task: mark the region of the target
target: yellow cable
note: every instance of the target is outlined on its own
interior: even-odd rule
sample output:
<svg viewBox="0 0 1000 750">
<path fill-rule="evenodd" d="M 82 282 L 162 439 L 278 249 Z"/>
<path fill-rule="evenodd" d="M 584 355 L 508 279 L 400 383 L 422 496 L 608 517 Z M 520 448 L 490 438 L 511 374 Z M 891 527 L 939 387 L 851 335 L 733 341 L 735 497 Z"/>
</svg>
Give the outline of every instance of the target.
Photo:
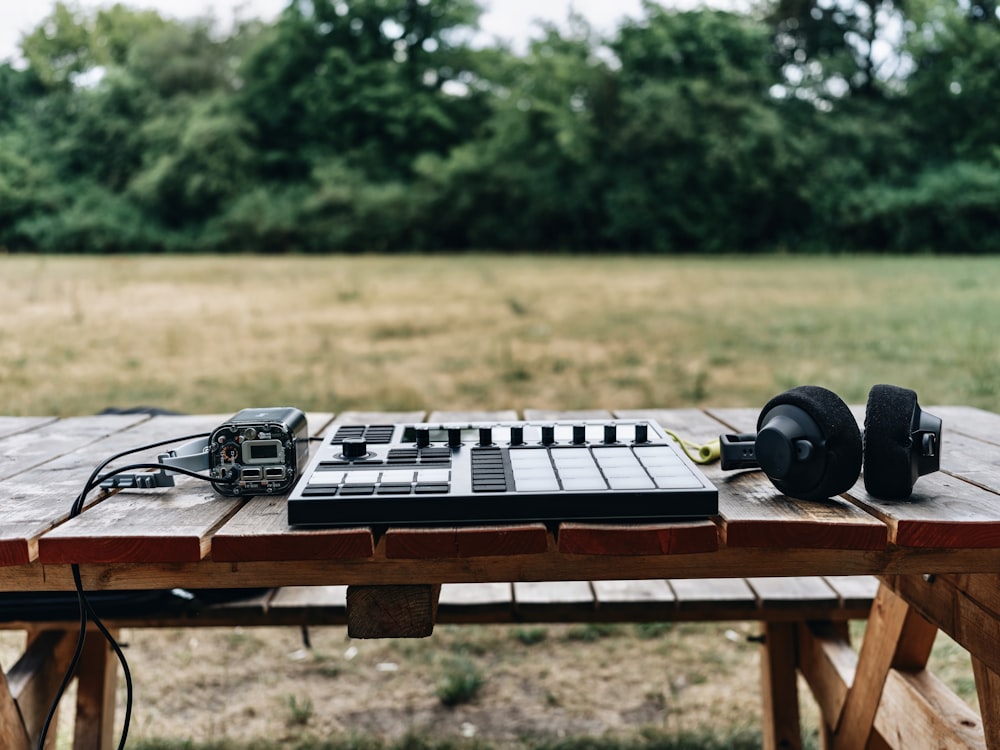
<svg viewBox="0 0 1000 750">
<path fill-rule="evenodd" d="M 664 429 L 664 432 L 677 442 L 688 457 L 697 464 L 707 464 L 719 459 L 721 452 L 720 441 L 716 439 L 711 440 L 704 444 L 698 444 L 681 437 L 672 431 Z"/>
</svg>

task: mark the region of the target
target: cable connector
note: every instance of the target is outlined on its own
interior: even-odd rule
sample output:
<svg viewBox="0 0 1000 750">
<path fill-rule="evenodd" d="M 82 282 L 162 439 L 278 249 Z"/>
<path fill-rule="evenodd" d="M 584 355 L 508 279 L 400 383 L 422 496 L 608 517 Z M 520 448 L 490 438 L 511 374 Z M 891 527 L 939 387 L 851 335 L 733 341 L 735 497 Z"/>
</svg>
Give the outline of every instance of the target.
<svg viewBox="0 0 1000 750">
<path fill-rule="evenodd" d="M 117 475 L 103 481 L 100 485 L 102 489 L 129 489 L 133 488 L 144 489 L 150 489 L 160 487 L 175 487 L 174 475 L 161 468 L 158 472 L 148 472 Z"/>
</svg>

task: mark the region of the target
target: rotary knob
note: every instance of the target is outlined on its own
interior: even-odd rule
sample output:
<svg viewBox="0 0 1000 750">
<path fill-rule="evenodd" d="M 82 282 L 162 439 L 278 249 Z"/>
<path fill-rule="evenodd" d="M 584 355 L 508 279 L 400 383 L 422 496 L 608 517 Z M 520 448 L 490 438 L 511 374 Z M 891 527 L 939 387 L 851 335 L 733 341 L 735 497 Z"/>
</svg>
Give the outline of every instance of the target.
<svg viewBox="0 0 1000 750">
<path fill-rule="evenodd" d="M 352 460 L 366 457 L 368 454 L 368 447 L 366 441 L 360 438 L 345 438 L 342 443 L 342 457 L 348 460 Z"/>
</svg>

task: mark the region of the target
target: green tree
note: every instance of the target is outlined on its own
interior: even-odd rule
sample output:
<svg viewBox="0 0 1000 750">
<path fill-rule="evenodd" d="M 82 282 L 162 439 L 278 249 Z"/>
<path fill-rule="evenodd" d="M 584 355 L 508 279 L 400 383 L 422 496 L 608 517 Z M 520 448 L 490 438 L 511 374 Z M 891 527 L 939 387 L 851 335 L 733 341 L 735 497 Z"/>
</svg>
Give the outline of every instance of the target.
<svg viewBox="0 0 1000 750">
<path fill-rule="evenodd" d="M 463 139 L 481 110 L 481 95 L 464 81 L 473 79 L 469 69 L 474 57 L 457 32 L 474 29 L 480 11 L 474 0 L 354 0 L 345 3 L 338 0 L 292 1 L 271 30 L 249 54 L 241 70 L 240 108 L 257 132 L 256 147 L 261 150 L 270 177 L 306 179 L 313 164 L 335 156 L 378 180 L 408 174 L 415 156 L 427 152 L 442 153 Z"/>
<path fill-rule="evenodd" d="M 768 95 L 777 78 L 771 62 L 768 28 L 747 16 L 718 11 L 673 12 L 646 2 L 645 18 L 623 25 L 611 47 L 621 64 L 618 124 L 609 145 L 611 183 L 607 193 L 608 240 L 616 246 L 659 251 L 730 251 L 770 245 L 801 222 L 806 212 L 800 187 L 807 165 L 800 143 L 786 121 L 787 104 Z"/>
<path fill-rule="evenodd" d="M 813 101 L 831 102 L 849 95 L 871 98 L 880 98 L 898 93 L 910 67 L 904 51 L 906 23 L 906 0 L 772 0 L 766 11 L 766 17 L 772 29 L 775 52 L 784 75 L 783 85 L 797 95 Z"/>
<path fill-rule="evenodd" d="M 532 42 L 526 56 L 518 57 L 498 49 L 490 66 L 489 88 L 493 93 L 492 112 L 469 141 L 453 149 L 447 158 L 426 157 L 420 163 L 421 191 L 434 196 L 434 214 L 446 245 L 459 247 L 592 249 L 602 246 L 603 139 L 612 123 L 617 95 L 613 71 L 600 53 L 601 41 L 581 18 L 573 17 L 565 31 L 550 23 L 542 26 L 543 37 Z"/>
</svg>

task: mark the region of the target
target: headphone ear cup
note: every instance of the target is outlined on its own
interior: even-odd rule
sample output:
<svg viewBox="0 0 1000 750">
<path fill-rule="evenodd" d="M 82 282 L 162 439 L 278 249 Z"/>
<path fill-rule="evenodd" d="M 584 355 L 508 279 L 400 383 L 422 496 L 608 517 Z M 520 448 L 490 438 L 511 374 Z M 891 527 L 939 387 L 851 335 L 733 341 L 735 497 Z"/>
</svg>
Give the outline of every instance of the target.
<svg viewBox="0 0 1000 750">
<path fill-rule="evenodd" d="M 800 486 L 798 482 L 777 479 L 769 475 L 773 484 L 784 494 L 806 500 L 821 500 L 838 495 L 852 487 L 861 473 L 862 459 L 862 439 L 857 422 L 847 405 L 833 391 L 817 386 L 806 385 L 794 388 L 776 396 L 762 409 L 758 424 L 758 435 L 764 425 L 770 412 L 777 407 L 789 406 L 801 409 L 815 422 L 822 436 L 822 445 L 814 445 L 814 460 L 822 462 L 818 479 L 810 480 L 810 486 Z M 764 463 L 758 453 L 758 462 Z"/>
<path fill-rule="evenodd" d="M 873 386 L 870 390 L 866 409 L 863 444 L 864 485 L 870 494 L 881 499 L 904 499 L 910 496 L 916 478 L 911 460 L 911 424 L 918 397 L 914 391 L 896 386 L 882 384 Z"/>
</svg>

